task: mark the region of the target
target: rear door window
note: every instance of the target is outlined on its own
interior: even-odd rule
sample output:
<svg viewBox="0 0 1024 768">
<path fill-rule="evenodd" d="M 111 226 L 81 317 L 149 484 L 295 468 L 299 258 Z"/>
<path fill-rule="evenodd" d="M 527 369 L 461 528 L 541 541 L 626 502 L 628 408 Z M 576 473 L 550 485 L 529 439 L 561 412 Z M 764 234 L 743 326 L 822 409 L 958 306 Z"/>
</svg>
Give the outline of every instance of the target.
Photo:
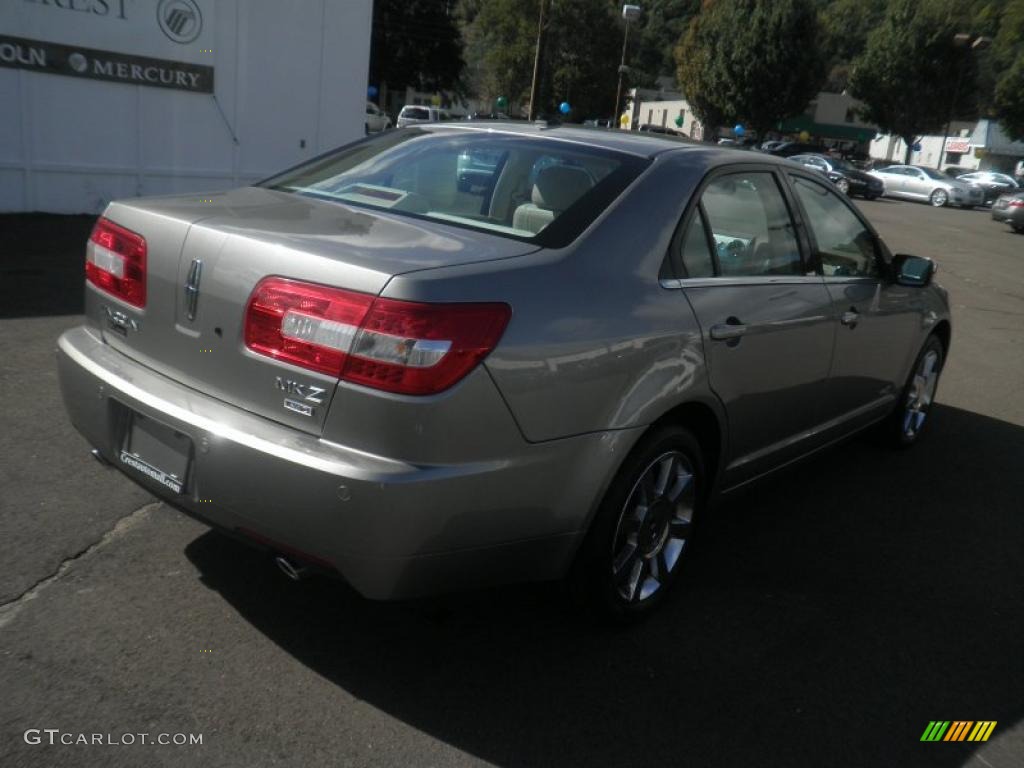
<svg viewBox="0 0 1024 768">
<path fill-rule="evenodd" d="M 757 276 L 802 275 L 804 271 L 792 219 L 774 174 L 765 171 L 733 173 L 717 177 L 706 187 L 701 200 L 707 219 L 719 266 L 721 276 Z"/>
</svg>

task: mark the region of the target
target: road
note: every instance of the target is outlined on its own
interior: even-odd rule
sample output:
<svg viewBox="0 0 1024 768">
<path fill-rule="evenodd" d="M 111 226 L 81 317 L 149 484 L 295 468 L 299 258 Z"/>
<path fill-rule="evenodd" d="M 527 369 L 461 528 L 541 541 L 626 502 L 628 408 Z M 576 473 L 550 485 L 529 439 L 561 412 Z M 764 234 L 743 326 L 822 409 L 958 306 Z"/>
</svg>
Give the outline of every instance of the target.
<svg viewBox="0 0 1024 768">
<path fill-rule="evenodd" d="M 608 766 L 1018 766 L 1024 763 L 1024 470 L 1024 240 L 980 211 L 935 210 L 923 205 L 882 200 L 860 204 L 895 251 L 934 256 L 954 304 L 955 336 L 928 439 L 909 452 L 882 451 L 867 437 L 856 438 L 751 489 L 707 516 L 679 593 L 649 622 L 627 630 L 598 629 L 567 610 L 557 586 L 537 584 L 403 604 L 370 604 L 328 580 L 289 583 L 259 555 L 164 507 L 116 473 L 96 465 L 62 413 L 51 354 L 59 331 L 76 323 L 80 252 L 81 222 L 67 251 L 40 253 L 32 271 L 19 268 L 25 250 L 0 253 L 0 381 L 7 398 L 0 431 L 0 766 L 25 766 Z M 122 734 L 202 734 L 202 745 L 70 745 L 26 744 L 28 728 L 122 739 Z M 925 726 L 933 719 L 999 721 L 988 744 L 920 743 Z"/>
</svg>

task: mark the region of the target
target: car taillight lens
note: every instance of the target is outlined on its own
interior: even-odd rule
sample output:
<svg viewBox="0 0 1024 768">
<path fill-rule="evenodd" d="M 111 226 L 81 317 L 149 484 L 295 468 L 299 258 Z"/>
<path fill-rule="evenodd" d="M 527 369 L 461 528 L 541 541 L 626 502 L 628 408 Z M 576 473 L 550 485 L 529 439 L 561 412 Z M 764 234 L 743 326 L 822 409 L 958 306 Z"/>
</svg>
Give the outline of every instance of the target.
<svg viewBox="0 0 1024 768">
<path fill-rule="evenodd" d="M 146 305 L 146 278 L 147 244 L 142 236 L 101 217 L 97 221 L 92 231 L 86 257 L 86 280 L 104 291 L 140 309 Z"/>
<path fill-rule="evenodd" d="M 433 304 L 389 299 L 272 276 L 258 284 L 248 303 L 245 321 L 245 341 L 249 350 L 376 389 L 405 394 L 424 395 L 443 391 L 462 379 L 496 346 L 512 314 L 509 305 L 497 303 Z"/>
<path fill-rule="evenodd" d="M 1013 199 L 1008 202 L 1009 207 L 1012 207 L 1016 208 L 1020 207 L 1024 207 L 1024 200 L 1018 199 Z"/>
</svg>

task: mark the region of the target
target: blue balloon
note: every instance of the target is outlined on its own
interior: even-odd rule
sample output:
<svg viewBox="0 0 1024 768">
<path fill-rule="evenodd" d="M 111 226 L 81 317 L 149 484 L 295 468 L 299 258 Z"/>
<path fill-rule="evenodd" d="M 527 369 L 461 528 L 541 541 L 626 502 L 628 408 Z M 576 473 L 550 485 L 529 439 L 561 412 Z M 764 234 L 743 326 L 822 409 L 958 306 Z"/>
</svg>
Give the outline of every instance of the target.
<svg viewBox="0 0 1024 768">
<path fill-rule="evenodd" d="M 734 134 L 738 137 L 742 137 L 745 133 L 745 129 L 743 125 L 738 123 L 734 127 Z"/>
<path fill-rule="evenodd" d="M 571 110 L 571 105 L 567 102 L 562 102 L 559 107 L 560 112 L 564 115 L 568 115 Z"/>
<path fill-rule="evenodd" d="M 370 85 L 367 89 L 367 94 L 370 99 L 372 99 L 376 97 L 378 93 L 378 90 L 376 86 Z"/>
<path fill-rule="evenodd" d="M 920 152 L 922 148 L 921 144 L 919 143 L 914 143 L 912 146 L 912 151 L 916 152 Z"/>
</svg>

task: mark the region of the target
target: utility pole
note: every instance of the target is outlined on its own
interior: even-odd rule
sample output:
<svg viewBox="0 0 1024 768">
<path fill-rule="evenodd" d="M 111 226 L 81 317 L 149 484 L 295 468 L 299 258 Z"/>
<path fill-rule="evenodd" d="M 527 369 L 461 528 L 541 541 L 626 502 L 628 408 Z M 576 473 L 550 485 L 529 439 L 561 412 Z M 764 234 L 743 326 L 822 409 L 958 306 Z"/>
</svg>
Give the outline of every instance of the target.
<svg viewBox="0 0 1024 768">
<path fill-rule="evenodd" d="M 528 119 L 532 121 L 536 120 L 539 98 L 541 65 L 545 28 L 545 18 L 548 0 L 540 0 L 540 6 L 535 56 L 528 114 Z"/>
<path fill-rule="evenodd" d="M 619 127 L 619 112 L 622 95 L 624 74 L 630 70 L 626 65 L 626 61 L 628 42 L 628 37 L 630 22 L 639 17 L 641 10 L 640 6 L 634 5 L 624 5 L 622 11 L 622 15 L 625 21 L 625 27 L 624 40 L 620 65 L 618 69 L 618 83 L 615 104 L 612 115 L 613 127 Z"/>
</svg>

